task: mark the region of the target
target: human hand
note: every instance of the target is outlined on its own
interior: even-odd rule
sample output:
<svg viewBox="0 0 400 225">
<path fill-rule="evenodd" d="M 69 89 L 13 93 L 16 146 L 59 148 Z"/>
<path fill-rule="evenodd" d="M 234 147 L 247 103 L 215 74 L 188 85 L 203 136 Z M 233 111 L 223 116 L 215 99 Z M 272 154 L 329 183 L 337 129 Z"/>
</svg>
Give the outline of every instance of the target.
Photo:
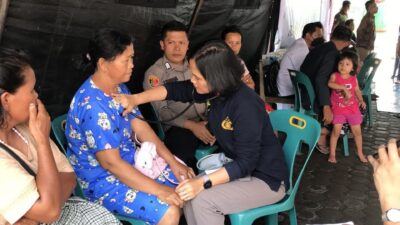
<svg viewBox="0 0 400 225">
<path fill-rule="evenodd" d="M 363 108 L 364 109 L 366 109 L 366 103 L 362 100 L 363 101 L 359 102 L 359 106 Z"/>
<path fill-rule="evenodd" d="M 179 195 L 182 200 L 187 201 L 188 201 L 194 198 L 204 189 L 203 185 L 203 181 L 201 177 L 199 178 L 195 178 L 188 180 L 186 180 L 182 182 L 176 187 L 176 191 Z"/>
<path fill-rule="evenodd" d="M 37 105 L 33 103 L 32 102 L 29 106 L 29 124 L 28 122 L 30 132 L 34 138 L 38 143 L 47 141 L 49 140 L 50 130 L 50 117 L 45 108 L 42 102 L 38 99 L 37 100 Z"/>
<path fill-rule="evenodd" d="M 331 109 L 329 105 L 328 107 L 327 105 L 323 107 L 323 119 L 322 119 L 324 123 L 324 125 L 330 124 L 332 122 L 333 118 L 333 114 Z"/>
<path fill-rule="evenodd" d="M 164 185 L 157 195 L 156 196 L 162 201 L 170 205 L 174 205 L 180 207 L 178 208 L 182 208 L 184 203 L 183 201 L 175 191 L 172 187 L 169 187 Z"/>
<path fill-rule="evenodd" d="M 352 96 L 350 91 L 346 88 L 342 90 L 343 96 L 344 94 L 345 99 L 350 99 Z"/>
<path fill-rule="evenodd" d="M 20 219 L 15 223 L 13 224 L 16 225 L 38 225 L 39 223 L 39 222 L 23 217 Z M 6 225 L 9 225 L 9 223 L 6 223 Z"/>
<path fill-rule="evenodd" d="M 137 95 L 133 95 L 121 94 L 112 93 L 111 95 L 115 101 L 119 103 L 124 109 L 122 115 L 125 116 L 131 112 L 138 104 L 139 106 L 138 99 Z"/>
<path fill-rule="evenodd" d="M 250 88 L 254 90 L 255 88 L 255 84 L 250 74 L 247 74 L 240 79 Z"/>
<path fill-rule="evenodd" d="M 203 143 L 212 145 L 215 143 L 216 139 L 209 131 L 207 127 L 206 128 L 207 121 L 193 122 L 193 120 L 189 128 L 195 136 L 203 142 Z"/>
<path fill-rule="evenodd" d="M 187 179 L 190 179 L 196 176 L 192 168 L 185 165 L 181 162 L 177 160 L 175 160 L 175 162 L 169 165 L 173 173 L 178 180 L 180 182 Z"/>
<path fill-rule="evenodd" d="M 367 156 L 369 161 L 373 167 L 374 172 L 373 176 L 375 185 L 380 198 L 381 206 L 383 212 L 391 208 L 400 208 L 400 168 L 400 159 L 397 145 L 395 139 L 390 139 L 387 146 L 388 148 L 387 152 L 384 145 L 380 146 L 378 150 L 379 159 L 374 159 L 371 155 Z"/>
</svg>

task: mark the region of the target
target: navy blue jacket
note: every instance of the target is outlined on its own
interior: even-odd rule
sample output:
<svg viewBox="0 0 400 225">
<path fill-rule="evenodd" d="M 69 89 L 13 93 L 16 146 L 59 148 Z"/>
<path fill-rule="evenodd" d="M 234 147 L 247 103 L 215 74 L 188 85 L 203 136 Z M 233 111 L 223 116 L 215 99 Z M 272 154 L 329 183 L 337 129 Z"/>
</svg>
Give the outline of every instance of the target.
<svg viewBox="0 0 400 225">
<path fill-rule="evenodd" d="M 231 181 L 250 175 L 259 178 L 268 184 L 272 190 L 277 191 L 283 181 L 287 190 L 289 185 L 288 170 L 281 146 L 273 131 L 268 115 L 265 110 L 263 101 L 256 93 L 244 84 L 241 84 L 238 90 L 228 97 L 218 97 L 211 100 L 211 106 L 208 115 L 208 125 L 210 130 L 216 137 L 222 152 L 234 161 L 225 165 Z M 170 100 L 186 102 L 198 102 L 205 101 L 212 95 L 198 95 L 190 81 L 177 82 L 165 84 L 168 93 L 166 99 Z"/>
<path fill-rule="evenodd" d="M 319 112 L 323 106 L 327 105 L 330 106 L 330 90 L 328 86 L 328 82 L 331 75 L 336 69 L 339 56 L 340 52 L 336 48 L 335 44 L 331 41 L 325 43 L 322 45 L 315 48 L 308 53 L 306 57 L 301 66 L 300 71 L 306 74 L 310 79 L 313 85 L 315 92 L 316 98 L 315 111 Z"/>
</svg>

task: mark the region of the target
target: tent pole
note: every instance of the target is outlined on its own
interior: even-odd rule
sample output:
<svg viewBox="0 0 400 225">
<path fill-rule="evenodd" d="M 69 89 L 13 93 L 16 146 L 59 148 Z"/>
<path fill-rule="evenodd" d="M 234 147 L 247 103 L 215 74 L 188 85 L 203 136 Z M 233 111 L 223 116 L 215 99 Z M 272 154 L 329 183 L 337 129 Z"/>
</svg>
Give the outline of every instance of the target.
<svg viewBox="0 0 400 225">
<path fill-rule="evenodd" d="M 9 0 L 1 0 L 0 3 L 0 41 L 1 43 L 1 39 L 3 32 L 5 24 L 5 22 L 7 15 L 8 8 L 9 4 Z"/>
<path fill-rule="evenodd" d="M 201 8 L 204 2 L 204 0 L 197 0 L 196 3 L 195 9 L 193 14 L 189 23 L 188 34 L 189 36 L 191 33 L 193 28 L 196 21 Z"/>
</svg>

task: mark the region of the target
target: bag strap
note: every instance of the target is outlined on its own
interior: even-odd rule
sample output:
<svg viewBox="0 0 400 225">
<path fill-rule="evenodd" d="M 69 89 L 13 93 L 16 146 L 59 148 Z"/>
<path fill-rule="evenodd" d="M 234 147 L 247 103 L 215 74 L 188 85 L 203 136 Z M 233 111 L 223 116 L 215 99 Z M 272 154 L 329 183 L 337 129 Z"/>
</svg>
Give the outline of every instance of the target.
<svg viewBox="0 0 400 225">
<path fill-rule="evenodd" d="M 0 142 L 0 147 L 8 153 L 19 162 L 22 167 L 31 175 L 34 177 L 36 177 L 36 175 L 35 173 L 23 160 L 7 146 L 4 144 Z"/>
</svg>

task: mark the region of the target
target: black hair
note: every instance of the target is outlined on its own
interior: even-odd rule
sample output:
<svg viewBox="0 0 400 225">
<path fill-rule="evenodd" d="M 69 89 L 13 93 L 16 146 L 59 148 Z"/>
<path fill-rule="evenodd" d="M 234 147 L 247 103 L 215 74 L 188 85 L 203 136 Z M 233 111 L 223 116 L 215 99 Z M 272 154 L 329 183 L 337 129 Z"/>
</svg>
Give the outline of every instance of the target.
<svg viewBox="0 0 400 225">
<path fill-rule="evenodd" d="M 230 33 L 236 33 L 240 34 L 241 38 L 243 36 L 241 31 L 239 27 L 235 25 L 230 25 L 232 26 L 228 26 L 223 29 L 221 35 L 221 39 L 224 40 L 225 40 L 227 34 Z"/>
<path fill-rule="evenodd" d="M 354 24 L 354 20 L 353 19 L 349 19 L 345 21 L 345 26 L 350 26 L 351 22 L 352 23 Z"/>
<path fill-rule="evenodd" d="M 357 53 L 354 50 L 349 49 L 342 51 L 342 52 L 339 57 L 338 63 L 344 59 L 350 59 L 352 61 L 353 67 L 351 73 L 350 71 L 350 75 L 354 76 L 355 74 L 356 76 L 358 65 L 358 57 Z"/>
<path fill-rule="evenodd" d="M 90 62 L 94 70 L 97 66 L 97 63 L 100 58 L 103 58 L 108 61 L 115 59 L 115 57 L 123 53 L 128 46 L 133 43 L 133 38 L 129 35 L 116 30 L 105 28 L 103 28 L 96 31 L 94 37 L 89 41 L 88 50 L 84 56 L 84 60 L 86 63 Z"/>
<path fill-rule="evenodd" d="M 12 94 L 16 92 L 25 82 L 25 77 L 22 73 L 27 67 L 31 67 L 30 57 L 23 51 L 18 49 L 0 48 L 0 95 L 4 93 L 4 92 L 8 92 Z M 4 127 L 5 123 L 5 113 L 3 107 L 0 102 L 0 127 Z"/>
<path fill-rule="evenodd" d="M 352 31 L 347 27 L 343 25 L 338 25 L 334 30 L 332 33 L 331 38 L 331 39 L 335 40 L 346 41 L 351 41 L 352 33 Z"/>
<path fill-rule="evenodd" d="M 368 10 L 371 4 L 372 6 L 372 4 L 376 2 L 374 0 L 370 0 L 366 2 L 365 5 L 366 10 L 368 11 Z"/>
<path fill-rule="evenodd" d="M 181 32 L 185 32 L 188 37 L 188 33 L 187 26 L 180 22 L 174 20 L 167 23 L 162 27 L 161 32 L 161 40 L 163 40 L 166 38 L 167 34 L 167 32 L 174 32 L 172 31 Z"/>
<path fill-rule="evenodd" d="M 219 95 L 223 97 L 229 96 L 239 88 L 242 83 L 241 78 L 244 72 L 244 67 L 238 57 L 234 53 L 229 46 L 222 41 L 210 41 L 200 48 L 191 58 L 195 60 L 197 67 L 208 83 L 211 92 Z"/>
<path fill-rule="evenodd" d="M 346 7 L 350 6 L 351 2 L 350 4 L 350 1 L 346 1 L 348 0 L 342 2 L 342 7 Z"/>
<path fill-rule="evenodd" d="M 304 38 L 308 32 L 309 33 L 311 34 L 315 32 L 317 28 L 323 29 L 323 26 L 321 22 L 311 22 L 313 23 L 309 23 L 304 26 L 302 33 L 302 38 Z"/>
</svg>

